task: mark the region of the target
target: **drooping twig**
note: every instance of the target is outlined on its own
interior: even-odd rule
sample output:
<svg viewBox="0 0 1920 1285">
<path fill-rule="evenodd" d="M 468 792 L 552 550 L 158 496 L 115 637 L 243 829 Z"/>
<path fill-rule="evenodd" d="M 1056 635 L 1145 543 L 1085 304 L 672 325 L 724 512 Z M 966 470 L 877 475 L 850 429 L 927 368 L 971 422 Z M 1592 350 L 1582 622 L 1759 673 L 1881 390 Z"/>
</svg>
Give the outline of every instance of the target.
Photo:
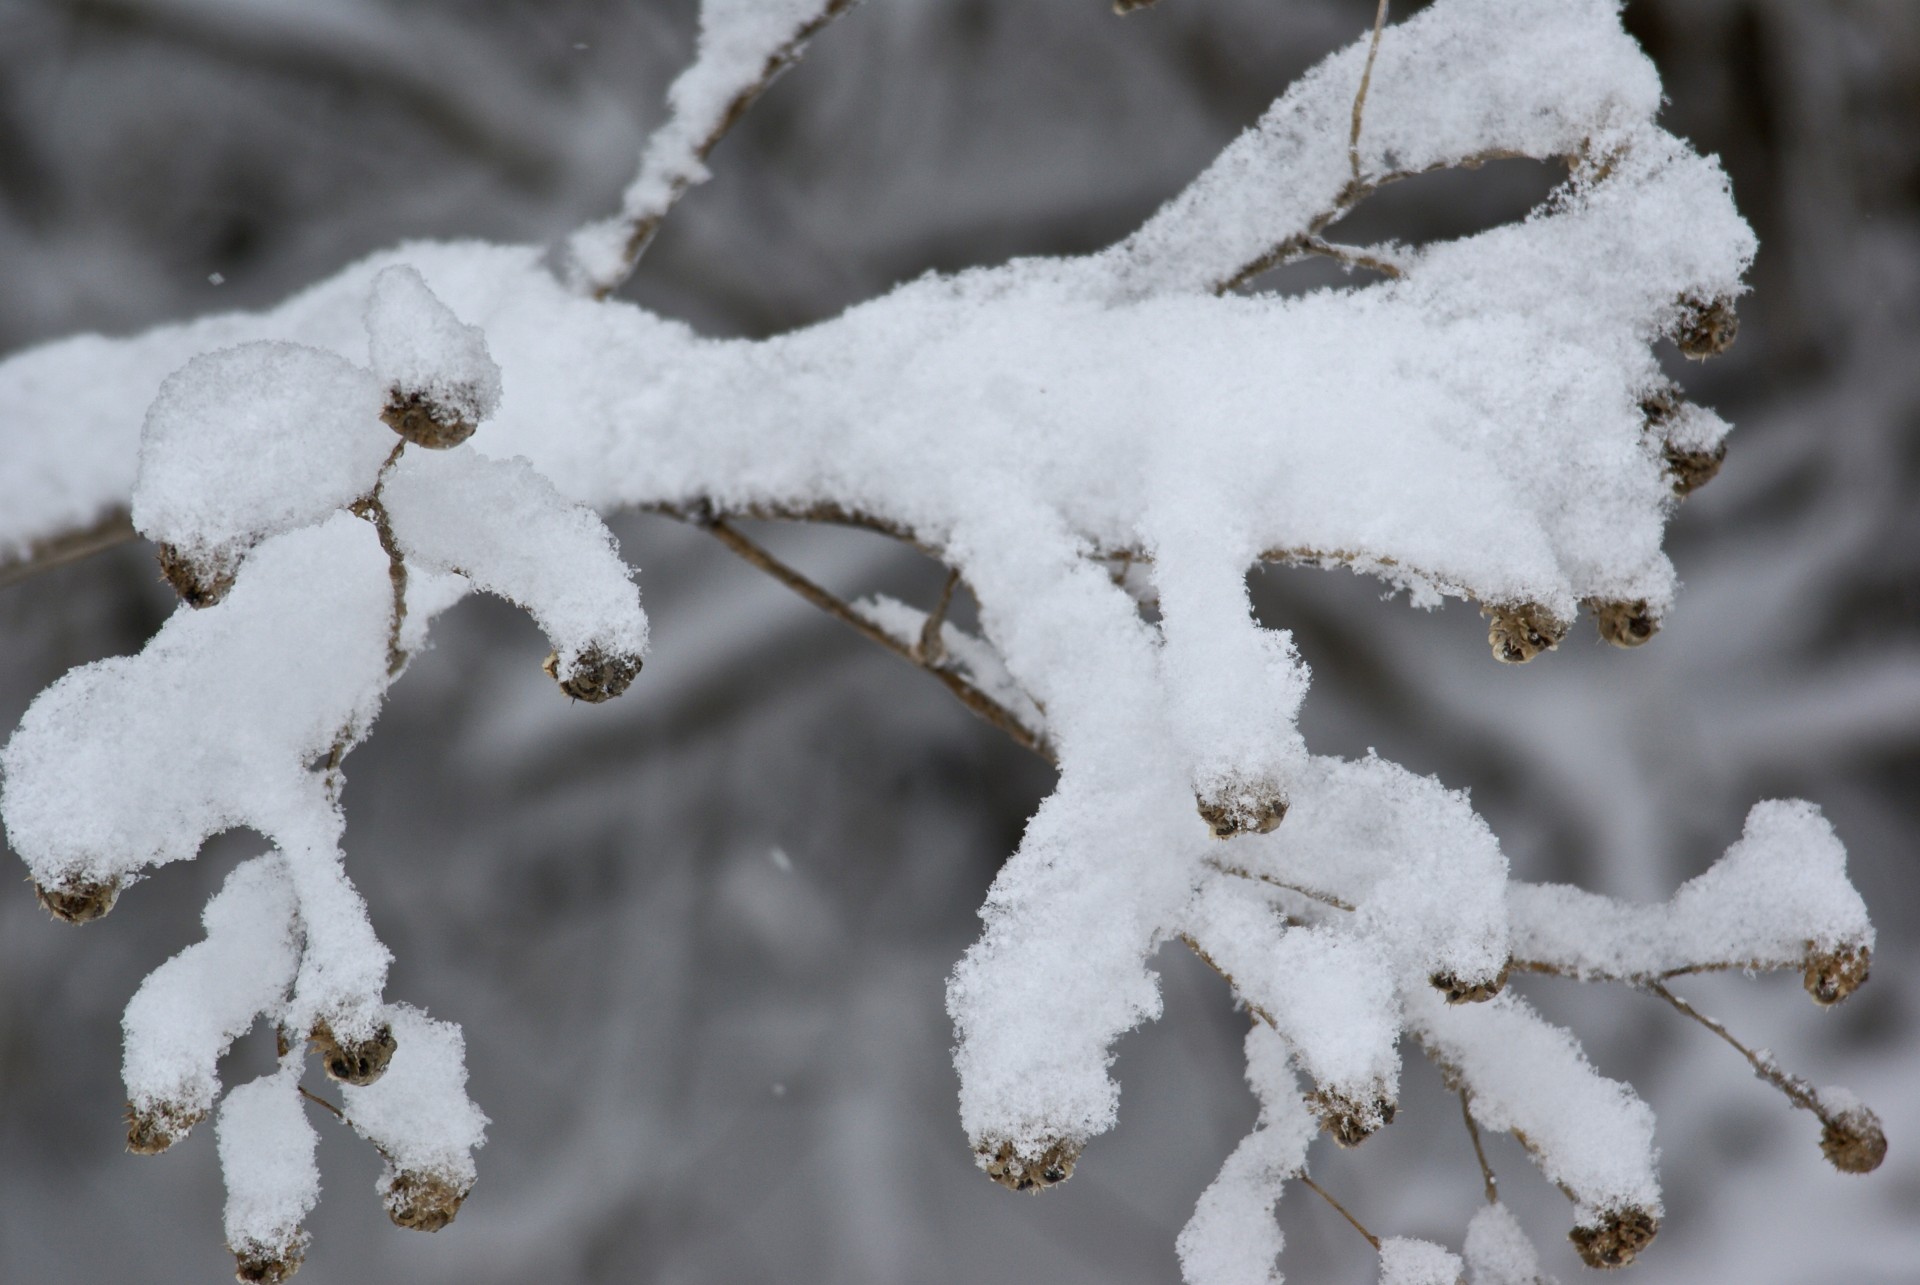
<svg viewBox="0 0 1920 1285">
<path fill-rule="evenodd" d="M 1209 858 L 1205 864 L 1219 873 L 1233 877 L 1262 882 L 1294 893 L 1338 910 L 1350 912 L 1356 909 L 1354 905 L 1336 896 L 1282 880 L 1273 875 L 1234 866 Z"/>
<path fill-rule="evenodd" d="M 1304 1173 L 1300 1173 L 1297 1180 L 1316 1193 L 1344 1218 L 1378 1252 L 1381 1248 L 1381 1240 L 1366 1228 L 1347 1208 Z"/>
<path fill-rule="evenodd" d="M 344 1123 L 348 1121 L 342 1109 L 330 1101 L 312 1092 L 303 1086 L 296 1086 L 300 1095 L 328 1111 Z"/>
<path fill-rule="evenodd" d="M 915 660 L 924 666 L 938 665 L 944 660 L 946 651 L 943 633 L 945 618 L 960 577 L 959 570 L 953 569 L 949 573 L 935 607 L 928 615 L 923 625 L 916 649 Z"/>
<path fill-rule="evenodd" d="M 1352 180 L 1357 186 L 1361 181 L 1361 169 L 1359 146 L 1365 104 L 1390 0 L 1379 0 L 1364 70 L 1352 107 L 1349 152 Z"/>
<path fill-rule="evenodd" d="M 695 522 L 742 559 L 766 573 L 820 609 L 854 629 L 864 637 L 934 675 L 971 711 L 1008 735 L 1016 743 L 1054 762 L 1053 750 L 1043 736 L 1027 725 L 1015 714 L 947 665 L 918 656 L 918 648 L 895 638 L 851 606 L 783 562 L 733 528 L 723 517 L 678 517 Z"/>
<path fill-rule="evenodd" d="M 1484 1191 L 1489 1204 L 1498 1203 L 1497 1179 L 1485 1153 L 1479 1129 L 1471 1114 L 1468 1090 L 1462 1088 L 1459 1093 L 1464 1121 L 1482 1174 Z"/>
<path fill-rule="evenodd" d="M 1831 1113 L 1820 1100 L 1817 1092 L 1809 1082 L 1780 1068 L 1770 1057 L 1758 1054 L 1733 1035 L 1722 1023 L 1702 1013 L 1658 981 L 1645 981 L 1640 988 L 1663 1000 L 1682 1014 L 1714 1033 L 1740 1053 L 1752 1067 L 1758 1077 L 1780 1091 L 1796 1106 L 1810 1111 L 1826 1123 L 1832 1123 Z"/>
</svg>

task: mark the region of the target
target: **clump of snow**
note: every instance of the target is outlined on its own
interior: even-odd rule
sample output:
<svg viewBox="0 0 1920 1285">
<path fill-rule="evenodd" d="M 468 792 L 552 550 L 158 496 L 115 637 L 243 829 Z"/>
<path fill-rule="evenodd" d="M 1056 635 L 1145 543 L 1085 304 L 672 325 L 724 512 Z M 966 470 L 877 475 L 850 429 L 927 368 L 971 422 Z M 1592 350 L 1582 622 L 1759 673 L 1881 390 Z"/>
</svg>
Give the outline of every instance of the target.
<svg viewBox="0 0 1920 1285">
<path fill-rule="evenodd" d="M 298 1092 L 300 1061 L 297 1054 L 285 1058 L 278 1070 L 232 1090 L 223 1101 L 216 1125 L 219 1158 L 227 1192 L 225 1227 L 229 1245 L 243 1258 L 283 1260 L 300 1256 L 307 1239 L 301 1223 L 319 1199 L 320 1179 L 314 1157 L 318 1141 Z"/>
<path fill-rule="evenodd" d="M 463 323 L 433 292 L 417 270 L 406 264 L 382 269 L 374 279 L 365 316 L 372 372 L 387 397 L 416 398 L 430 405 L 437 418 L 474 425 L 494 414 L 501 399 L 501 371 L 489 353 L 483 330 Z"/>
<path fill-rule="evenodd" d="M 1401 1237 L 1385 1238 L 1380 1245 L 1380 1285 L 1462 1285 L 1464 1274 L 1461 1259 L 1443 1247 L 1428 1241 Z"/>
<path fill-rule="evenodd" d="M 409 1005 L 391 1005 L 383 1011 L 398 1045 L 386 1074 L 369 1086 L 341 1085 L 344 1112 L 355 1130 L 379 1148 L 395 1171 L 436 1177 L 463 1191 L 472 1185 L 476 1172 L 471 1152 L 483 1143 L 488 1119 L 468 1098 L 464 1039 L 458 1026 L 433 1019 Z"/>
<path fill-rule="evenodd" d="M 137 1113 L 180 1120 L 198 1120 L 210 1111 L 220 1090 L 216 1064 L 233 1040 L 250 1028 L 259 1015 L 277 1009 L 291 987 L 300 955 L 295 900 L 281 857 L 272 853 L 240 864 L 204 909 L 205 940 L 186 948 L 147 977 L 128 1005 L 123 1020 L 125 1040 L 123 1075 L 131 1108 Z"/>
<path fill-rule="evenodd" d="M 1553 1285 L 1552 1280 L 1541 1272 L 1535 1247 L 1505 1204 L 1491 1203 L 1478 1210 L 1469 1223 L 1463 1248 L 1469 1275 L 1469 1285 Z"/>
<path fill-rule="evenodd" d="M 383 394 L 370 375 L 333 353 L 302 345 L 260 340 L 195 357 L 162 384 L 145 420 L 131 504 L 136 528 L 150 539 L 177 547 L 194 562 L 208 568 L 230 569 L 261 538 L 319 521 L 369 491 L 394 440 L 377 422 Z"/>
</svg>

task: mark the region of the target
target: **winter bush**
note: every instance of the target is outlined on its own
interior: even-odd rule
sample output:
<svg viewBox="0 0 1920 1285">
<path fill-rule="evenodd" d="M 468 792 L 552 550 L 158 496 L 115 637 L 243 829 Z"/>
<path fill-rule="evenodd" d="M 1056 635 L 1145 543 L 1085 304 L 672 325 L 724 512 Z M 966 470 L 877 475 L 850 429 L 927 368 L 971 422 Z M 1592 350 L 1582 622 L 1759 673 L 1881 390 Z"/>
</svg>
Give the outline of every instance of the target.
<svg viewBox="0 0 1920 1285">
<path fill-rule="evenodd" d="M 1356 1147 L 1394 1119 L 1404 1046 L 1425 1054 L 1459 1096 L 1467 1130 L 1510 1133 L 1570 1202 L 1571 1240 L 1591 1267 L 1624 1266 L 1647 1248 L 1663 1216 L 1650 1108 L 1505 986 L 1520 971 L 1643 989 L 1719 1033 L 1821 1129 L 1820 1150 L 1843 1172 L 1875 1169 L 1887 1145 L 1874 1113 L 1841 1090 L 1817 1089 L 1691 1007 L 1668 983 L 1700 971 L 1798 969 L 1816 1003 L 1841 1002 L 1866 978 L 1874 934 L 1833 831 L 1808 802 L 1758 802 L 1726 855 L 1658 906 L 1511 879 L 1497 839 L 1463 794 L 1381 759 L 1312 755 L 1295 726 L 1310 680 L 1288 634 L 1254 620 L 1245 577 L 1263 562 L 1351 569 L 1428 608 L 1450 597 L 1479 604 L 1496 661 L 1527 664 L 1556 649 L 1583 611 L 1607 643 L 1640 646 L 1676 607 L 1677 576 L 1661 545 L 1676 504 L 1716 472 L 1728 426 L 1661 373 L 1660 345 L 1703 360 L 1727 348 L 1755 244 L 1717 164 L 1655 124 L 1661 85 L 1609 0 L 1447 0 L 1366 33 L 1312 70 L 1144 226 L 1103 252 L 920 278 L 829 321 L 762 341 L 715 340 L 612 297 L 732 124 L 849 0 L 706 0 L 699 45 L 617 216 L 553 247 L 410 243 L 352 267 L 270 311 L 33 349 L 0 366 L 7 500 L 0 537 L 27 564 L 132 522 L 184 604 L 139 655 L 79 667 L 40 695 L 5 748 L 0 813 L 48 911 L 75 924 L 101 917 L 146 873 L 235 828 L 267 841 L 206 907 L 205 936 L 153 972 L 126 1008 L 129 1149 L 159 1153 L 211 1116 L 229 1192 L 225 1232 L 243 1280 L 282 1280 L 299 1266 L 319 1185 L 309 1104 L 350 1124 L 385 1160 L 378 1195 L 402 1227 L 444 1228 L 473 1186 L 486 1119 L 468 1097 L 461 1030 L 385 995 L 389 958 L 346 871 L 340 799 L 348 761 L 439 614 L 476 590 L 524 608 L 549 639 L 546 669 L 567 699 L 644 699 L 648 618 L 601 513 L 633 507 L 682 518 L 938 680 L 1060 774 L 986 899 L 983 933 L 949 980 L 962 1132 L 988 1177 L 1019 1192 L 1057 1185 L 1118 1112 L 1113 1042 L 1161 1010 L 1151 954 L 1177 940 L 1225 977 L 1250 1017 L 1246 1076 L 1262 1110 L 1177 1241 L 1191 1283 L 1279 1280 L 1275 1205 L 1320 1132 Z M 1446 242 L 1357 246 L 1329 239 L 1345 215 L 1392 182 L 1515 156 L 1564 165 L 1565 179 L 1527 218 Z M 937 604 L 839 600 L 749 539 L 743 519 L 841 523 L 897 537 L 952 569 Z M 1537 1258 L 1485 1169 L 1488 1206 L 1462 1232 L 1461 1250 L 1360 1228 L 1393 1283 L 1536 1280 Z M 1291 299 L 1258 288 L 1263 272 L 1311 256 L 1344 265 L 1353 282 Z M 222 1092 L 221 1057 L 261 1021 L 279 1037 L 276 1069 Z M 977 606 L 977 634 L 947 619 L 962 585 Z M 338 1085 L 336 1103 L 302 1083 L 309 1057 Z"/>
</svg>

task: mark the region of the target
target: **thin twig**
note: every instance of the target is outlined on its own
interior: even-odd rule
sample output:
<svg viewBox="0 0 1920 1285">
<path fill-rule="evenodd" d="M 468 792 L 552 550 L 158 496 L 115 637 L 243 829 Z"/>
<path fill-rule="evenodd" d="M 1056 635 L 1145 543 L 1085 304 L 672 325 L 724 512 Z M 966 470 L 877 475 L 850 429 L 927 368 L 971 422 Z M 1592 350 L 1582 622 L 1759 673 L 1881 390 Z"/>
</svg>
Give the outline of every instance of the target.
<svg viewBox="0 0 1920 1285">
<path fill-rule="evenodd" d="M 117 509 L 90 527 L 58 534 L 32 543 L 24 554 L 17 559 L 0 561 L 0 588 L 10 586 L 57 567 L 81 560 L 134 539 L 137 535 L 127 511 Z"/>
<path fill-rule="evenodd" d="M 1302 245 L 1302 249 L 1307 253 L 1329 258 L 1349 267 L 1365 268 L 1392 279 L 1402 279 L 1405 274 L 1403 269 L 1392 261 L 1358 248 L 1330 242 L 1316 236 L 1308 238 Z"/>
<path fill-rule="evenodd" d="M 1266 873 L 1229 865 L 1209 857 L 1205 863 L 1211 868 L 1224 875 L 1261 882 L 1289 891 L 1339 910 L 1350 912 L 1356 910 L 1354 905 L 1332 894 L 1318 891 L 1282 880 L 1277 877 Z"/>
<path fill-rule="evenodd" d="M 1362 127 L 1364 108 L 1390 0 L 1379 0 L 1364 70 L 1352 107 L 1349 152 L 1352 179 L 1355 184 L 1361 183 L 1361 166 L 1359 152 L 1359 143 Z"/>
<path fill-rule="evenodd" d="M 1013 741 L 1054 763 L 1054 754 L 1044 737 L 1024 724 L 1019 717 L 950 667 L 935 661 L 921 660 L 916 648 L 892 636 L 853 607 L 778 559 L 732 527 L 723 517 L 691 518 L 742 559 L 773 577 L 803 598 L 870 640 L 937 677 L 968 709 L 1008 735 Z"/>
<path fill-rule="evenodd" d="M 609 274 L 590 280 L 591 294 L 595 300 L 605 300 L 629 278 L 661 225 L 686 191 L 714 149 L 780 75 L 799 59 L 809 41 L 838 17 L 849 11 L 858 0 L 827 0 L 819 13 L 802 25 L 788 41 L 770 53 L 757 79 L 737 90 L 718 119 L 693 149 L 694 166 L 672 175 L 664 198 L 653 207 L 623 215 L 626 225 L 621 258 Z"/>
<path fill-rule="evenodd" d="M 915 660 L 924 666 L 937 665 L 944 660 L 946 653 L 943 631 L 945 619 L 953 596 L 961 578 L 958 569 L 951 569 L 935 607 L 925 619 L 915 653 Z"/>
<path fill-rule="evenodd" d="M 342 1109 L 326 1099 L 315 1094 L 302 1085 L 297 1087 L 299 1092 L 303 1097 L 327 1110 L 344 1123 L 349 1123 Z"/>
<path fill-rule="evenodd" d="M 1809 1082 L 1780 1068 L 1770 1057 L 1758 1054 L 1738 1039 L 1721 1023 L 1702 1013 L 1658 981 L 1647 981 L 1640 988 L 1665 1001 L 1679 1012 L 1717 1035 L 1740 1053 L 1749 1063 L 1759 1078 L 1778 1089 L 1796 1106 L 1809 1111 L 1826 1123 L 1833 1123 L 1833 1116 L 1820 1100 L 1817 1092 Z"/>
<path fill-rule="evenodd" d="M 1479 1128 L 1471 1115 L 1468 1090 L 1462 1088 L 1459 1093 L 1463 1116 L 1483 1178 L 1484 1193 L 1489 1204 L 1498 1204 L 1497 1179 L 1485 1153 Z"/>
<path fill-rule="evenodd" d="M 1381 1249 L 1381 1240 L 1372 1233 L 1348 1210 L 1337 1200 L 1304 1173 L 1297 1175 L 1299 1181 L 1317 1194 L 1346 1219 L 1369 1243 L 1377 1252 Z"/>
</svg>

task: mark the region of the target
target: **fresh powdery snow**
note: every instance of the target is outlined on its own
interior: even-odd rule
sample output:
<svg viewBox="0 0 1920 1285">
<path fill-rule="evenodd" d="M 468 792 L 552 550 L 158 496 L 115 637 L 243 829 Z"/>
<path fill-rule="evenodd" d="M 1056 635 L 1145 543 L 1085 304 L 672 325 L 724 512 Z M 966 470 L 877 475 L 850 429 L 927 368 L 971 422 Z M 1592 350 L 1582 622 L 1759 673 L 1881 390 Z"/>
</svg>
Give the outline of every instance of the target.
<svg viewBox="0 0 1920 1285">
<path fill-rule="evenodd" d="M 959 572 L 979 605 L 979 633 L 933 629 L 943 660 L 920 653 L 927 614 L 881 598 L 854 610 L 910 653 L 974 683 L 1057 760 L 1061 775 L 985 900 L 983 933 L 950 978 L 962 1124 L 988 1173 L 1021 1190 L 1058 1183 L 1118 1110 L 1113 1041 L 1160 1010 L 1152 953 L 1180 938 L 1229 978 L 1254 1020 L 1247 1065 L 1262 1116 L 1202 1197 L 1177 1249 L 1193 1285 L 1279 1281 L 1274 1203 L 1322 1126 L 1351 1146 L 1392 1120 L 1403 1036 L 1442 1066 L 1481 1128 L 1512 1132 L 1572 1199 L 1576 1242 L 1589 1260 L 1628 1261 L 1652 1236 L 1660 1210 L 1651 1110 L 1505 986 L 1510 967 L 1640 982 L 1707 967 L 1801 967 L 1824 1002 L 1862 979 L 1873 934 L 1833 833 L 1810 804 L 1762 803 L 1727 856 L 1662 907 L 1634 908 L 1574 889 L 1511 884 L 1499 843 L 1464 795 L 1378 758 L 1314 756 L 1294 725 L 1311 680 L 1288 635 L 1253 619 L 1245 573 L 1263 560 L 1352 567 L 1430 606 L 1449 594 L 1481 605 L 1502 660 L 1548 651 L 1583 609 L 1611 642 L 1642 642 L 1673 605 L 1677 580 L 1660 542 L 1678 496 L 1714 465 L 1726 424 L 1679 399 L 1654 350 L 1663 337 L 1700 357 L 1722 345 L 1754 246 L 1718 167 L 1655 125 L 1660 85 L 1608 0 L 1440 0 L 1382 35 L 1357 138 L 1352 131 L 1366 39 L 1323 61 L 1136 233 L 1102 253 L 919 279 L 830 321 L 761 342 L 714 340 L 604 294 L 620 281 L 729 121 L 845 0 L 707 0 L 696 63 L 671 89 L 672 121 L 649 145 L 621 217 L 574 237 L 559 281 L 541 248 L 417 243 L 371 258 L 266 313 L 41 346 L 0 365 L 0 554 L 19 554 L 127 508 L 187 601 L 138 655 L 81 666 L 40 695 L 1 754 L 0 816 L 51 910 L 90 919 L 153 866 L 193 857 L 209 834 L 251 827 L 274 849 L 239 869 L 206 911 L 206 938 L 157 970 L 127 1009 L 126 1085 L 155 1150 L 214 1107 L 220 1052 L 264 1014 L 289 1045 L 283 1070 L 229 1092 L 218 1123 L 231 1244 L 246 1259 L 296 1260 L 318 1184 L 295 1078 L 309 1037 L 343 1087 L 345 1118 L 388 1157 L 381 1194 L 401 1225 L 436 1230 L 470 1189 L 485 1119 L 467 1098 L 460 1031 L 383 997 L 387 963 L 340 851 L 342 767 L 439 611 L 475 588 L 525 607 L 552 641 L 548 669 L 570 697 L 609 699 L 636 678 L 648 637 L 637 586 L 596 511 L 641 506 L 703 523 L 741 516 L 831 517 L 910 538 Z M 1320 236 L 1373 189 L 1414 173 L 1512 154 L 1566 163 L 1567 181 L 1527 219 L 1443 244 L 1368 250 L 1381 279 L 1294 298 L 1241 290 L 1268 265 L 1332 248 Z M 1509 1213 L 1492 1206 L 1465 1233 L 1474 1281 L 1526 1281 L 1538 1273 Z M 1379 1244 L 1382 1282 L 1451 1285 L 1466 1268 L 1440 1245 L 1395 1237 Z"/>
</svg>

